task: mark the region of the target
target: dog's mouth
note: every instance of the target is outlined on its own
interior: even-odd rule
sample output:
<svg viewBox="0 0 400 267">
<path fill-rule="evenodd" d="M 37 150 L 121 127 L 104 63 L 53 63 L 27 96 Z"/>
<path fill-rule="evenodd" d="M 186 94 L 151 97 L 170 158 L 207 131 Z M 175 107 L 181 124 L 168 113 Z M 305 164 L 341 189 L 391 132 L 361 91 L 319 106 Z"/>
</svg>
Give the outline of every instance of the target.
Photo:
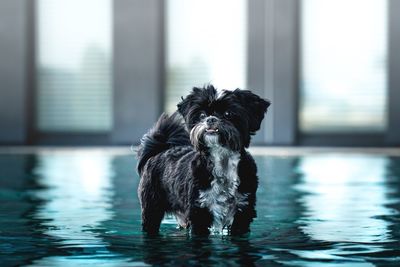
<svg viewBox="0 0 400 267">
<path fill-rule="evenodd" d="M 206 134 L 218 134 L 219 131 L 218 128 L 208 128 L 205 130 Z"/>
</svg>

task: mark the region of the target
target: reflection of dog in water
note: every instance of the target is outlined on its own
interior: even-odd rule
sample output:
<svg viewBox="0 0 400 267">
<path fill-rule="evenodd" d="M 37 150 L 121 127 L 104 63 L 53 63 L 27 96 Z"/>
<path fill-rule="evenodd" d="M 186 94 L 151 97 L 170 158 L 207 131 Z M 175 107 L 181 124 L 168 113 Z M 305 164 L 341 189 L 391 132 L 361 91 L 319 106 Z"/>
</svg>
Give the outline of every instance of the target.
<svg viewBox="0 0 400 267">
<path fill-rule="evenodd" d="M 233 265 L 246 266 L 255 266 L 255 262 L 259 262 L 263 265 L 276 265 L 276 262 L 266 259 L 262 259 L 262 254 L 258 248 L 249 242 L 247 237 L 230 236 L 222 238 L 194 237 L 190 238 L 185 234 L 181 235 L 169 235 L 153 237 L 149 236 L 144 236 L 142 247 L 140 250 L 143 252 L 143 260 L 146 264 L 155 265 L 193 266 Z"/>
<path fill-rule="evenodd" d="M 211 227 L 219 231 L 226 229 L 233 234 L 241 234 L 249 231 L 249 226 L 256 214 L 255 209 L 256 192 L 258 184 L 257 170 L 253 158 L 245 149 L 249 146 L 251 137 L 258 130 L 270 103 L 247 90 L 217 91 L 212 85 L 205 88 L 193 88 L 192 92 L 178 104 L 178 111 L 171 116 L 163 114 L 152 129 L 143 137 L 138 152 L 138 171 L 141 177 L 138 193 L 141 202 L 143 230 L 150 234 L 158 233 L 161 221 L 165 213 L 173 213 L 182 227 L 190 227 L 193 234 L 208 234 Z"/>
</svg>

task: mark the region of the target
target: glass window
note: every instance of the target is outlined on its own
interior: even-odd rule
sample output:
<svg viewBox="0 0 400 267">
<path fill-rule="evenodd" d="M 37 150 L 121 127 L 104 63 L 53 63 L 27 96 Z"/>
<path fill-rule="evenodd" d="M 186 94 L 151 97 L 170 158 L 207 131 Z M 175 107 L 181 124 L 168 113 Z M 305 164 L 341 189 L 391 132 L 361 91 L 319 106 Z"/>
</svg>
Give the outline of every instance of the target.
<svg viewBox="0 0 400 267">
<path fill-rule="evenodd" d="M 77 0 L 38 0 L 37 5 L 37 36 L 36 40 L 37 96 L 36 102 L 37 110 L 37 129 L 42 132 L 102 132 L 109 131 L 112 126 L 112 81 L 111 58 L 112 0 L 87 0 L 83 1 Z"/>
<path fill-rule="evenodd" d="M 380 132 L 386 129 L 387 65 L 387 0 L 303 0 L 302 5 L 302 30 L 301 55 L 302 59 L 301 70 L 301 83 L 299 123 L 301 132 Z"/>
<path fill-rule="evenodd" d="M 247 9 L 246 0 L 220 0 L 216 1 L 210 0 L 195 1 L 191 0 L 168 0 L 166 11 L 167 28 L 166 35 L 166 48 L 167 88 L 165 103 L 166 111 L 171 112 L 175 110 L 180 97 L 185 95 L 195 86 L 201 86 L 210 83 L 221 89 L 232 89 L 246 87 L 246 31 Z"/>
</svg>

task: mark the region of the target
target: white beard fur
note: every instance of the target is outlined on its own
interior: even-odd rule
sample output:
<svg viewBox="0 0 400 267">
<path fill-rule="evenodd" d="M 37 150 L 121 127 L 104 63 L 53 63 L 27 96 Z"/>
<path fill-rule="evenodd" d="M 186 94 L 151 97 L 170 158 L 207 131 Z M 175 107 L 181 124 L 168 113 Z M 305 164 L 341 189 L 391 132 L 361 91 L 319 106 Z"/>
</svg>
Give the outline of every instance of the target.
<svg viewBox="0 0 400 267">
<path fill-rule="evenodd" d="M 247 194 L 242 194 L 237 191 L 240 182 L 237 169 L 240 158 L 240 153 L 235 151 L 230 150 L 224 147 L 220 146 L 217 135 L 205 136 L 205 140 L 210 150 L 210 154 L 214 167 L 212 171 L 212 174 L 214 178 L 211 184 L 211 188 L 206 190 L 201 190 L 198 201 L 201 207 L 205 207 L 209 209 L 213 216 L 212 232 L 223 232 L 224 229 L 229 229 L 233 222 L 234 216 L 237 210 L 248 204 L 247 198 Z"/>
</svg>

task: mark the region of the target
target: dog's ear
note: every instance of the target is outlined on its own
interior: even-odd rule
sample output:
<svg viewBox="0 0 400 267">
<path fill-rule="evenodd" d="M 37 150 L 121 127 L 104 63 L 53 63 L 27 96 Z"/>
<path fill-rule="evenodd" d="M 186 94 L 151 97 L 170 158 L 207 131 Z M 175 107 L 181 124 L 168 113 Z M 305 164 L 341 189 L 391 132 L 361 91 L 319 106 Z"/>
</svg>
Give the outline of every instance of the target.
<svg viewBox="0 0 400 267">
<path fill-rule="evenodd" d="M 185 97 L 181 97 L 181 102 L 177 104 L 177 109 L 180 114 L 186 119 L 191 107 L 193 106 L 193 104 L 198 96 L 202 96 L 204 90 L 201 89 L 196 87 L 193 87 L 191 92 L 184 98 Z"/>
<path fill-rule="evenodd" d="M 248 90 L 243 90 L 237 89 L 233 92 L 239 100 L 241 104 L 246 110 L 248 112 L 249 122 L 249 130 L 251 134 L 253 134 L 260 129 L 261 123 L 267 110 L 270 105 L 270 101 L 262 98 Z"/>
<path fill-rule="evenodd" d="M 184 98 L 185 97 L 181 97 L 181 103 L 180 101 L 177 105 L 177 108 L 178 112 L 182 115 L 185 120 L 186 120 L 188 114 L 193 101 L 194 96 L 192 95 L 194 94 L 193 92 L 199 88 L 194 88 L 191 90 L 193 90 L 189 95 Z"/>
<path fill-rule="evenodd" d="M 188 112 L 190 103 L 190 98 L 189 100 L 187 96 L 186 98 L 181 97 L 181 103 L 180 101 L 177 105 L 177 109 L 179 113 L 184 117 L 182 118 L 186 118 L 186 116 Z"/>
</svg>

